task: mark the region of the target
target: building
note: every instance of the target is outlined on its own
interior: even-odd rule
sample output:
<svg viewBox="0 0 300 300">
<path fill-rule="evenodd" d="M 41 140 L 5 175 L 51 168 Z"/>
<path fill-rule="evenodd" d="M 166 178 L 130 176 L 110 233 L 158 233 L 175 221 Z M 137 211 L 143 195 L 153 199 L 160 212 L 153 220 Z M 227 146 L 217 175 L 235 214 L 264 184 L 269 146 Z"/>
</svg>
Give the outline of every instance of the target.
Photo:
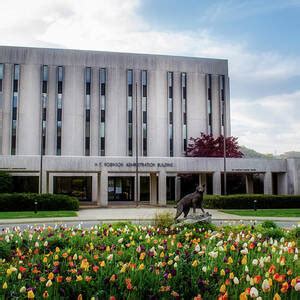
<svg viewBox="0 0 300 300">
<path fill-rule="evenodd" d="M 205 158 L 186 158 L 185 151 L 189 137 L 198 137 L 202 131 L 217 136 L 224 133 L 230 136 L 230 106 L 228 68 L 228 60 L 123 53 L 15 47 L 0 46 L 0 169 L 10 172 L 15 177 L 16 189 L 48 192 L 73 194 L 83 201 L 91 201 L 103 206 L 120 201 L 134 201 L 137 186 L 137 200 L 165 206 L 167 199 L 179 198 L 183 187 L 180 174 L 194 174 L 199 182 L 206 183 L 208 193 L 221 194 L 221 175 L 223 171 L 223 159 Z M 255 191 L 254 176 L 260 176 L 264 183 L 263 189 L 265 193 L 300 194 L 300 163 L 296 160 L 227 159 L 227 170 L 229 174 L 244 174 L 247 192 Z M 135 182 L 137 148 L 138 152 L 138 186 Z"/>
</svg>

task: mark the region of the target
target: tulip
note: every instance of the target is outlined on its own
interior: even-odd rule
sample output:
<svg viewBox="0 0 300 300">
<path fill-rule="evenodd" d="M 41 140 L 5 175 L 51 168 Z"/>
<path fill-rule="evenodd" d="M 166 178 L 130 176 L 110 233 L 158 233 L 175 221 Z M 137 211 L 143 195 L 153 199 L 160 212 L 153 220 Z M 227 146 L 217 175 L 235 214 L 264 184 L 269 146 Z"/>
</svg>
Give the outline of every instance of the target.
<svg viewBox="0 0 300 300">
<path fill-rule="evenodd" d="M 220 288 L 220 292 L 223 294 L 227 293 L 226 292 L 226 285 L 224 284 L 222 284 Z"/>
<path fill-rule="evenodd" d="M 253 286 L 250 290 L 250 297 L 253 298 L 257 298 L 258 296 L 258 290 L 254 287 Z"/>
<path fill-rule="evenodd" d="M 2 286 L 3 289 L 7 289 L 7 286 L 8 288 L 7 282 L 4 282 Z"/>
<path fill-rule="evenodd" d="M 262 284 L 262 288 L 263 292 L 267 292 L 270 291 L 270 287 L 269 280 L 265 279 Z"/>
<path fill-rule="evenodd" d="M 27 287 L 23 286 L 20 288 L 20 293 L 25 293 L 27 289 L 25 288 Z"/>
<path fill-rule="evenodd" d="M 34 299 L 35 297 L 34 292 L 31 290 L 29 290 L 27 296 L 28 299 Z"/>
<path fill-rule="evenodd" d="M 294 287 L 294 288 L 298 293 L 300 290 L 300 282 L 297 282 Z"/>
<path fill-rule="evenodd" d="M 48 291 L 45 291 L 43 294 L 43 298 L 48 298 L 49 296 Z"/>
<path fill-rule="evenodd" d="M 273 300 L 281 300 L 281 298 L 279 294 L 277 293 L 276 293 L 273 298 Z"/>
<path fill-rule="evenodd" d="M 197 261 L 199 260 L 194 260 L 192 264 L 193 267 L 197 267 L 199 262 Z"/>
<path fill-rule="evenodd" d="M 242 266 L 243 265 L 246 265 L 247 263 L 247 257 L 248 256 L 244 255 L 241 261 Z"/>
</svg>

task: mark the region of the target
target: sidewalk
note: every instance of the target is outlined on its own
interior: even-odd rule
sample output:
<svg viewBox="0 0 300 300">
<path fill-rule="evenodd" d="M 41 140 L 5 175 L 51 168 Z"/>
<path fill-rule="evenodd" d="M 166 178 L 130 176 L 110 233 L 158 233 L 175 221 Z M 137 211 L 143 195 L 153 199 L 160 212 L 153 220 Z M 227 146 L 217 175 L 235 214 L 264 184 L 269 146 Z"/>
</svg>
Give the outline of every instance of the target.
<svg viewBox="0 0 300 300">
<path fill-rule="evenodd" d="M 169 212 L 174 215 L 176 211 L 174 208 L 170 207 L 144 207 L 119 207 L 84 209 L 78 210 L 78 217 L 39 218 L 13 219 L 0 219 L 0 225 L 27 224 L 48 223 L 89 222 L 96 222 L 105 223 L 120 221 L 128 221 L 140 223 L 144 223 L 154 221 L 156 213 L 162 213 Z M 239 216 L 225 213 L 217 210 L 207 209 L 206 211 L 212 215 L 212 220 L 218 222 L 233 222 L 248 221 L 246 222 L 257 221 L 271 220 L 273 221 L 294 223 L 296 224 L 300 223 L 300 217 L 255 217 Z M 200 213 L 199 209 L 196 213 Z"/>
</svg>

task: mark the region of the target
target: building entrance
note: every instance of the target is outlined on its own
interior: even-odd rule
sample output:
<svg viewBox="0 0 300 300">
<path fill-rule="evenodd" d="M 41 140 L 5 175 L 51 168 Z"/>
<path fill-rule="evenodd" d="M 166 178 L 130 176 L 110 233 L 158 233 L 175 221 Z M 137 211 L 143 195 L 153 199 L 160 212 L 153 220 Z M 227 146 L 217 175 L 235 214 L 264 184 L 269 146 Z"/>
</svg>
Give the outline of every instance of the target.
<svg viewBox="0 0 300 300">
<path fill-rule="evenodd" d="M 108 201 L 134 201 L 134 177 L 108 177 Z"/>
</svg>

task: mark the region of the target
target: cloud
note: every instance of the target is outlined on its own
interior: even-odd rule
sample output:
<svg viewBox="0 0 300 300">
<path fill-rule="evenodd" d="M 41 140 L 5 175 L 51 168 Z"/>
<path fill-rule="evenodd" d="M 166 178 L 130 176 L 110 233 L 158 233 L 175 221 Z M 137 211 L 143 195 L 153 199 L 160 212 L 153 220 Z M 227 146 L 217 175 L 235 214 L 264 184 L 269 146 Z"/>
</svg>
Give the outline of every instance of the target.
<svg viewBox="0 0 300 300">
<path fill-rule="evenodd" d="M 13 0 L 4 2 L 0 14 L 0 32 L 2 43 L 12 45 L 42 46 L 53 45 L 57 47 L 67 48 L 132 52 L 153 53 L 224 58 L 229 59 L 230 73 L 235 82 L 270 80 L 281 80 L 300 75 L 300 57 L 284 57 L 276 53 L 269 52 L 261 53 L 256 53 L 248 50 L 246 44 L 217 39 L 206 28 L 193 31 L 177 31 L 153 30 L 147 22 L 139 16 L 138 12 L 142 3 L 138 0 L 114 0 L 106 1 L 92 0 L 88 1 L 74 0 L 43 0 L 43 4 L 38 0 L 32 0 L 22 1 Z M 240 6 L 246 6 L 245 2 L 237 3 L 232 1 L 226 6 L 220 4 L 214 9 L 215 13 L 224 15 Z"/>
<path fill-rule="evenodd" d="M 275 121 L 271 118 L 270 111 L 284 124 L 284 131 L 299 138 L 298 132 L 292 124 L 288 124 L 290 116 L 295 110 L 294 104 L 283 104 L 292 102 L 291 95 L 297 96 L 298 93 L 277 95 L 272 98 L 260 98 L 254 99 L 249 96 L 254 89 L 258 95 L 261 86 L 274 86 L 300 75 L 300 57 L 283 56 L 275 52 L 252 52 L 245 42 L 233 42 L 226 39 L 216 38 L 206 27 L 193 31 L 175 31 L 154 29 L 139 14 L 142 4 L 141 0 L 112 0 L 108 1 L 92 0 L 87 1 L 77 0 L 29 0 L 23 1 L 11 0 L 1 2 L 0 19 L 1 44 L 12 45 L 33 46 L 131 52 L 168 54 L 220 58 L 225 58 L 229 60 L 229 70 L 231 78 L 231 86 L 232 96 L 236 95 L 235 90 L 244 95 L 243 99 L 232 97 L 232 128 L 244 143 L 263 151 L 270 151 L 266 141 L 271 142 L 274 136 L 275 128 L 282 136 L 287 138 L 284 151 L 300 146 L 297 142 L 289 144 L 291 137 L 284 133 Z M 218 7 L 215 11 L 218 18 L 222 15 L 226 18 L 236 7 L 236 2 L 229 1 L 230 5 Z M 269 129 L 267 138 L 264 128 Z M 247 2 L 243 2 L 238 6 L 243 6 Z M 258 134 L 258 129 L 264 133 Z M 293 1 L 288 2 L 293 5 Z"/>
<path fill-rule="evenodd" d="M 289 94 L 281 94 L 264 97 L 253 100 L 247 99 L 232 99 L 231 111 L 232 123 L 232 134 L 239 137 L 239 143 L 262 152 L 269 153 L 282 153 L 287 151 L 300 149 L 300 121 L 299 117 L 300 113 L 300 90 Z"/>
</svg>

